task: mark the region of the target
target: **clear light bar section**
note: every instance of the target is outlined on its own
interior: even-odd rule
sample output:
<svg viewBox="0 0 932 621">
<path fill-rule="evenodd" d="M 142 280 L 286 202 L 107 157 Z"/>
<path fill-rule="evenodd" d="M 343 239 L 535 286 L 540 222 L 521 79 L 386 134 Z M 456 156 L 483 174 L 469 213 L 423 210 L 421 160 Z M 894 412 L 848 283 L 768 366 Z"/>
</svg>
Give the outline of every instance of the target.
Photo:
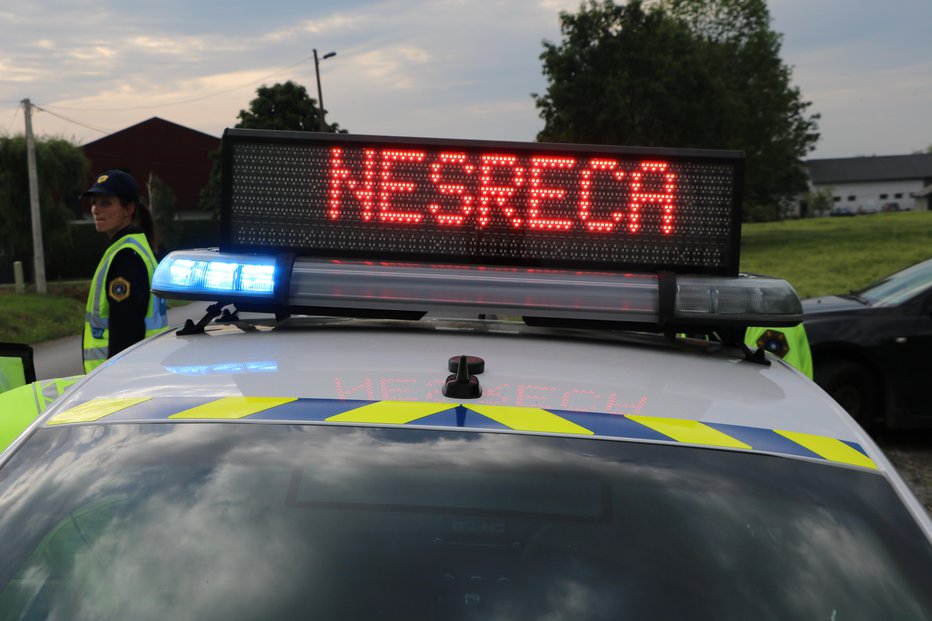
<svg viewBox="0 0 932 621">
<path fill-rule="evenodd" d="M 802 308 L 795 290 L 784 280 L 760 277 L 678 276 L 673 317 L 661 318 L 659 280 L 656 274 L 634 273 L 625 274 L 581 271 L 479 266 L 330 261 L 300 257 L 295 263 L 291 279 L 290 305 L 301 307 L 327 307 L 409 311 L 478 313 L 652 324 L 660 323 L 779 326 L 794 325 L 802 320 Z"/>
<path fill-rule="evenodd" d="M 802 321 L 802 305 L 795 290 L 786 280 L 757 276 L 742 275 L 736 278 L 708 276 L 678 276 L 675 310 L 676 319 L 686 322 L 719 323 L 732 321 L 749 325 L 765 326 L 790 321 Z"/>
<path fill-rule="evenodd" d="M 160 262 L 153 276 L 152 288 L 155 293 L 167 298 L 176 293 L 188 298 L 201 298 L 212 301 L 226 294 L 238 297 L 243 296 L 254 298 L 273 298 L 275 291 L 276 260 L 274 256 L 241 254 L 225 254 L 204 250 L 173 252 Z"/>
<path fill-rule="evenodd" d="M 440 313 L 472 318 L 481 313 L 569 319 L 605 320 L 645 323 L 656 323 L 659 295 L 656 274 L 624 274 L 554 269 L 512 268 L 488 266 L 349 261 L 332 261 L 302 257 L 296 260 L 291 277 L 291 306 Z"/>
</svg>

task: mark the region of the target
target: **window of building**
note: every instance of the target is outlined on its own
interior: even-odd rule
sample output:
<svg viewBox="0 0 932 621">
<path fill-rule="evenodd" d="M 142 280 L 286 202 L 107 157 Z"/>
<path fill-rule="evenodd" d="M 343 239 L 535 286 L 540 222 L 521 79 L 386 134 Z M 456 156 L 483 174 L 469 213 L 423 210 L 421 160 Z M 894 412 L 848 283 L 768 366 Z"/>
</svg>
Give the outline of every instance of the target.
<svg viewBox="0 0 932 621">
<path fill-rule="evenodd" d="M 833 201 L 836 202 L 840 202 L 841 200 L 841 196 L 835 195 L 837 196 L 833 196 Z"/>
<path fill-rule="evenodd" d="M 884 193 L 881 193 L 879 196 L 880 199 L 886 199 L 888 198 L 888 194 Z"/>
<path fill-rule="evenodd" d="M 856 196 L 854 195 L 849 195 L 847 198 L 848 201 L 851 202 L 856 200 Z"/>
<path fill-rule="evenodd" d="M 896 193 L 894 196 L 894 198 L 899 199 L 903 197 L 903 194 L 901 193 Z"/>
</svg>

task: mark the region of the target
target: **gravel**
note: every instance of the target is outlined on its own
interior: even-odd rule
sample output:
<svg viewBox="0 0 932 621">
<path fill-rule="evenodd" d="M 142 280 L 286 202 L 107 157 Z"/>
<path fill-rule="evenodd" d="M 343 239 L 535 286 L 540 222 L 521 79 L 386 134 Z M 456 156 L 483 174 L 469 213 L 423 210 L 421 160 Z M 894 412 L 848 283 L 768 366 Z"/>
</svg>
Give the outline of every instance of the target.
<svg viewBox="0 0 932 621">
<path fill-rule="evenodd" d="M 874 434 L 875 439 L 887 456 L 894 464 L 901 475 L 910 486 L 914 494 L 932 515 L 932 430 L 900 430 L 896 431 L 882 430 Z"/>
</svg>

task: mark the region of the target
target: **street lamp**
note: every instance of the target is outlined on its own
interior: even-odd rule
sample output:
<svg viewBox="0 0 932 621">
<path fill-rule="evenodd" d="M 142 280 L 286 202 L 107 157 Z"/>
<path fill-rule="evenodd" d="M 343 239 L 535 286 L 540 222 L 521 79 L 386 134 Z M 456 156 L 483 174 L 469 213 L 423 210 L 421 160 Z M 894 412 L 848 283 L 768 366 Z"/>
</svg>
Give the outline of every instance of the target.
<svg viewBox="0 0 932 621">
<path fill-rule="evenodd" d="M 320 112 L 319 116 L 320 118 L 320 131 L 322 132 L 326 131 L 325 129 L 324 110 L 319 69 L 319 62 L 317 50 L 315 48 L 313 51 L 317 84 L 319 108 Z M 334 50 L 323 55 L 320 59 L 321 61 L 336 55 Z"/>
</svg>

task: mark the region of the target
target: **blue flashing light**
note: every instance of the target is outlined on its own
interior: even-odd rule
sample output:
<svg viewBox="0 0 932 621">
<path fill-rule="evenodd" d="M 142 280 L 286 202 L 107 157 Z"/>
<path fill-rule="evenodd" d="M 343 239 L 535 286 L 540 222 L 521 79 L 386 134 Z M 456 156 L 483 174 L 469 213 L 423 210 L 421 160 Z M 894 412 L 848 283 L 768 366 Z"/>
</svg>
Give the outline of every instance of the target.
<svg viewBox="0 0 932 621">
<path fill-rule="evenodd" d="M 183 294 L 187 296 L 211 298 L 218 294 L 259 299 L 274 297 L 276 281 L 276 257 L 267 255 L 223 254 L 207 251 L 182 251 L 172 253 L 160 263 L 153 276 L 152 290 L 160 294 Z"/>
<path fill-rule="evenodd" d="M 256 265 L 242 265 L 240 282 L 242 287 L 245 291 L 256 292 L 270 292 L 274 289 L 275 271 L 274 266 Z"/>
<path fill-rule="evenodd" d="M 176 374 L 200 376 L 201 375 L 228 375 L 250 373 L 273 373 L 278 371 L 278 363 L 273 360 L 267 361 L 230 362 L 211 365 L 165 366 L 168 371 Z"/>
</svg>

